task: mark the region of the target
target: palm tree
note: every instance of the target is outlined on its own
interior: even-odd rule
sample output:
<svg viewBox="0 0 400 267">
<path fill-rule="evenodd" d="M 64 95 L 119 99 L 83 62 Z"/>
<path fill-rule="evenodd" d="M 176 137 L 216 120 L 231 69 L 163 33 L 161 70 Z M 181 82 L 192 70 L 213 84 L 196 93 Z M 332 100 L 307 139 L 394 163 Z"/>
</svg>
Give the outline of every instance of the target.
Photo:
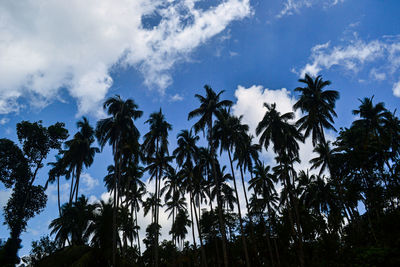
<svg viewBox="0 0 400 267">
<path fill-rule="evenodd" d="M 351 111 L 355 115 L 359 115 L 361 118 L 353 122 L 353 127 L 358 127 L 363 129 L 367 132 L 369 132 L 376 136 L 382 132 L 385 120 L 390 114 L 386 108 L 383 102 L 380 102 L 375 105 L 373 103 L 373 96 L 370 98 L 366 98 L 359 100 L 361 103 L 358 109 Z"/>
<path fill-rule="evenodd" d="M 281 115 L 276 109 L 276 105 L 275 103 L 271 105 L 264 102 L 264 106 L 267 110 L 263 118 L 259 123 L 256 128 L 256 132 L 257 136 L 261 135 L 259 140 L 260 144 L 267 150 L 271 142 L 273 143 L 273 149 L 276 154 L 281 155 L 285 154 L 290 157 L 298 157 L 298 153 L 299 147 L 297 141 L 303 141 L 303 137 L 297 130 L 295 126 L 290 124 L 288 121 L 294 119 L 294 112 L 289 112 Z"/>
<path fill-rule="evenodd" d="M 237 164 L 240 169 L 242 184 L 243 189 L 246 202 L 246 206 L 249 211 L 249 205 L 244 179 L 244 170 L 250 172 L 251 179 L 253 176 L 253 164 L 258 161 L 259 157 L 259 153 L 261 150 L 261 146 L 258 144 L 253 144 L 252 142 L 253 136 L 245 134 L 243 139 L 237 143 L 234 155 L 234 160 L 237 160 Z"/>
<path fill-rule="evenodd" d="M 163 170 L 166 166 L 165 165 L 171 158 L 167 157 L 169 153 L 168 152 L 168 132 L 172 129 L 172 125 L 168 123 L 165 119 L 165 117 L 160 107 L 159 112 L 155 112 L 151 114 L 149 118 L 145 123 L 147 123 L 151 126 L 149 132 L 144 135 L 144 139 L 143 148 L 146 154 L 147 161 L 153 165 L 153 171 L 151 179 L 155 175 L 155 196 L 160 199 L 160 187 Z M 154 242 L 156 242 L 154 251 L 155 255 L 155 266 L 158 267 L 158 233 L 156 233 Z M 159 212 L 159 208 L 160 207 L 156 206 L 154 215 L 155 217 L 154 222 L 158 224 Z"/>
<path fill-rule="evenodd" d="M 196 142 L 199 140 L 199 136 L 195 135 L 193 135 L 192 130 L 182 130 L 177 136 L 177 141 L 178 147 L 173 151 L 173 155 L 175 156 L 177 164 L 181 167 L 184 165 L 188 165 L 193 166 L 193 164 L 197 158 L 199 153 L 198 152 L 199 148 L 196 146 Z"/>
<path fill-rule="evenodd" d="M 333 117 L 338 117 L 334 110 L 336 101 L 339 97 L 339 93 L 334 90 L 322 90 L 327 86 L 331 84 L 331 82 L 322 80 L 321 76 L 318 76 L 314 79 L 307 74 L 306 74 L 304 79 L 299 79 L 299 82 L 305 83 L 306 87 L 298 87 L 294 90 L 301 93 L 300 97 L 293 107 L 296 110 L 300 109 L 305 115 L 297 121 L 297 125 L 299 125 L 299 130 L 301 131 L 305 130 L 305 137 L 308 137 L 312 132 L 312 141 L 314 146 L 317 142 L 321 143 L 325 143 L 324 128 L 335 130 L 334 126 L 332 125 L 334 122 Z"/>
<path fill-rule="evenodd" d="M 61 213 L 60 217 L 55 219 L 50 223 L 49 228 L 52 229 L 51 234 L 56 234 L 55 239 L 62 247 L 70 237 L 72 245 L 82 245 L 86 243 L 88 238 L 86 232 L 93 215 L 94 206 L 88 203 L 88 199 L 82 195 L 76 202 L 72 203 L 68 203 L 64 204 L 61 208 Z"/>
<path fill-rule="evenodd" d="M 309 161 L 312 164 L 311 169 L 316 169 L 320 167 L 320 170 L 319 175 L 323 175 L 321 174 L 327 169 L 332 176 L 332 172 L 331 159 L 334 153 L 334 151 L 330 146 L 330 141 L 326 141 L 328 142 L 317 144 L 313 151 L 319 155 Z"/>
<path fill-rule="evenodd" d="M 187 226 L 190 226 L 191 221 L 189 220 L 189 216 L 187 210 L 185 209 L 180 209 L 177 214 L 175 219 L 173 222 L 172 227 L 170 233 L 171 234 L 177 238 L 178 244 L 180 240 L 181 242 L 181 246 L 183 249 L 184 240 L 187 234 Z"/>
<path fill-rule="evenodd" d="M 296 215 L 297 235 L 294 225 L 293 215 L 291 210 L 289 207 L 289 216 L 291 219 L 291 227 L 293 236 L 298 238 L 298 254 L 300 266 L 304 267 L 304 255 L 302 242 L 301 229 L 298 207 L 298 202 L 294 195 L 293 188 L 293 182 L 289 181 L 291 175 L 294 182 L 295 172 L 293 168 L 293 163 L 299 160 L 299 146 L 298 141 L 303 141 L 303 137 L 296 127 L 287 121 L 294 119 L 294 112 L 289 112 L 282 115 L 276 109 L 276 105 L 275 103 L 271 105 L 264 103 L 267 110 L 263 118 L 256 128 L 256 134 L 260 135 L 260 144 L 267 150 L 271 142 L 273 143 L 273 150 L 278 155 L 276 159 L 279 164 L 277 168 L 281 175 L 278 177 L 282 180 L 290 198 L 290 205 L 294 210 Z"/>
<path fill-rule="evenodd" d="M 249 182 L 249 188 L 254 189 L 254 195 L 252 199 L 252 209 L 260 214 L 261 221 L 264 221 L 263 211 L 267 208 L 269 224 L 272 225 L 272 219 L 274 216 L 273 211 L 276 207 L 277 198 L 278 198 L 275 188 L 275 184 L 277 181 L 276 177 L 270 173 L 270 166 L 265 166 L 262 162 L 258 160 L 255 164 L 254 169 L 254 176 Z M 272 266 L 275 265 L 273 257 L 273 253 L 270 239 L 270 232 L 265 228 L 267 239 L 268 251 Z M 278 249 L 275 243 L 275 250 L 279 255 Z M 277 259 L 279 263 L 279 257 L 277 254 Z M 259 196 L 260 198 L 256 198 Z M 263 223 L 264 226 L 266 225 Z"/>
<path fill-rule="evenodd" d="M 44 189 L 48 189 L 47 188 L 48 183 L 53 183 L 56 179 L 57 181 L 57 193 L 58 201 L 59 217 L 61 214 L 60 193 L 60 185 L 59 180 L 60 176 L 65 176 L 69 177 L 69 173 L 66 167 L 63 159 L 61 155 L 56 155 L 56 162 L 52 162 L 48 163 L 48 165 L 53 167 L 49 170 L 48 175 L 49 176 Z"/>
<path fill-rule="evenodd" d="M 213 117 L 219 109 L 224 107 L 228 107 L 232 105 L 232 101 L 228 100 L 220 100 L 220 96 L 224 91 L 217 93 L 209 86 L 205 84 L 206 95 L 204 96 L 197 94 L 195 96 L 200 102 L 200 107 L 194 110 L 189 113 L 188 118 L 189 119 L 200 116 L 200 118 L 193 126 L 196 133 L 207 128 L 208 132 L 207 137 L 209 146 L 211 150 L 211 155 L 214 155 L 214 142 L 212 133 L 213 125 Z M 222 214 L 222 204 L 220 195 L 218 192 L 217 198 L 219 219 L 222 238 L 222 245 L 223 249 L 224 263 L 225 267 L 229 266 L 228 260 L 226 243 L 226 238 L 225 225 Z M 216 183 L 220 183 L 218 179 L 216 179 L 217 174 L 216 165 L 213 157 L 211 161 L 214 180 Z M 215 185 L 219 188 L 219 184 Z"/>
<path fill-rule="evenodd" d="M 116 169 L 116 173 L 114 176 L 114 189 L 118 188 L 117 184 L 121 174 L 122 160 L 121 151 L 123 147 L 129 140 L 134 139 L 138 141 L 140 134 L 134 123 L 134 121 L 142 116 L 143 112 L 137 109 L 139 108 L 132 99 L 122 100 L 120 96 L 118 95 L 109 98 L 103 103 L 103 108 L 107 110 L 108 118 L 102 119 L 97 122 L 96 131 L 96 136 L 102 150 L 106 143 L 112 146 L 112 149 L 114 157 L 114 165 Z M 113 203 L 114 207 L 113 218 L 113 267 L 116 263 L 117 243 L 117 190 L 114 190 L 114 194 Z"/>
<path fill-rule="evenodd" d="M 233 163 L 231 151 L 235 145 L 241 143 L 245 135 L 248 130 L 248 125 L 241 124 L 241 119 L 230 115 L 228 110 L 224 109 L 219 109 L 216 114 L 218 119 L 215 123 L 213 131 L 214 131 L 213 135 L 216 143 L 220 143 L 220 152 L 221 154 L 223 149 L 227 151 L 230 163 L 232 177 L 234 184 L 234 189 L 236 197 L 237 206 L 240 224 L 241 237 L 243 245 L 246 263 L 246 267 L 250 267 L 250 262 L 248 254 L 247 243 L 245 238 L 239 198 L 238 193 L 236 182 L 235 172 L 233 167 Z"/>
<path fill-rule="evenodd" d="M 72 139 L 65 142 L 66 149 L 64 153 L 63 160 L 69 167 L 73 174 L 72 176 L 71 183 L 70 202 L 72 202 L 73 197 L 75 194 L 75 202 L 78 198 L 79 184 L 80 176 L 84 165 L 87 169 L 93 162 L 95 154 L 99 152 L 99 148 L 91 146 L 95 140 L 94 135 L 94 129 L 90 126 L 89 122 L 85 116 L 79 121 L 77 122 L 77 126 L 79 130 L 73 137 Z M 74 177 L 75 179 L 75 185 L 74 182 Z"/>
</svg>

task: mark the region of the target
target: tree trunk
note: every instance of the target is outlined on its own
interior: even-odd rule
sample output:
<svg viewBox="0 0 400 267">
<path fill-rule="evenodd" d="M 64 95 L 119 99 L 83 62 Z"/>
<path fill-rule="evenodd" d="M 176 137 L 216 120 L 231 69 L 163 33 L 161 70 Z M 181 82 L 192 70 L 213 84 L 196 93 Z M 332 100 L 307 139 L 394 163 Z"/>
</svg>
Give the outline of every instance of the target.
<svg viewBox="0 0 400 267">
<path fill-rule="evenodd" d="M 155 233 L 156 235 L 154 239 L 154 266 L 157 267 L 158 267 L 158 217 L 158 189 L 159 191 L 158 184 L 158 179 L 160 179 L 159 174 L 156 170 L 155 190 L 155 194 L 156 200 L 154 211 L 154 221 L 156 229 Z M 158 154 L 159 141 L 157 137 L 156 144 L 155 158 L 156 156 L 157 158 Z"/>
<path fill-rule="evenodd" d="M 192 230 L 193 244 L 195 249 L 197 249 L 196 241 L 195 236 L 194 223 L 193 216 L 193 212 L 192 201 L 190 201 L 190 212 L 192 227 L 191 226 Z M 194 198 L 193 197 L 191 191 L 190 194 L 190 199 Z"/>
<path fill-rule="evenodd" d="M 230 150 L 228 147 L 228 153 L 231 169 L 233 179 L 234 183 L 234 187 L 236 198 L 237 205 L 239 218 L 241 235 L 242 242 L 244 250 L 246 265 L 248 267 L 250 267 L 250 263 L 247 246 L 246 239 L 244 232 L 243 225 L 243 220 L 241 214 L 240 202 L 237 189 L 236 180 L 233 165 Z"/>
<path fill-rule="evenodd" d="M 77 201 L 78 195 L 79 183 L 81 172 L 81 166 L 77 171 L 76 176 L 76 180 L 75 184 L 76 186 L 75 191 L 76 189 L 75 196 L 75 201 Z"/>
<path fill-rule="evenodd" d="M 194 208 L 195 217 L 197 229 L 198 230 L 198 234 L 200 242 L 202 258 L 202 263 L 203 267 L 208 267 L 207 260 L 204 247 L 203 242 L 201 231 L 199 223 L 198 216 L 195 205 L 192 197 L 191 201 L 193 202 Z M 200 205 L 199 206 L 200 208 Z"/>
<path fill-rule="evenodd" d="M 212 140 L 213 140 L 212 135 L 212 120 L 209 126 L 208 125 L 209 131 L 209 142 L 211 151 L 212 161 L 212 165 L 214 180 L 216 184 L 217 188 L 217 196 L 218 214 L 220 226 L 220 229 L 222 237 L 222 244 L 223 252 L 224 266 L 227 267 L 229 266 L 229 263 L 227 253 L 227 247 L 226 232 L 225 225 L 223 217 L 222 208 L 221 198 L 220 187 L 219 178 L 217 177 L 216 166 L 214 156 L 214 148 Z"/>
<path fill-rule="evenodd" d="M 58 201 L 58 205 L 59 215 L 61 218 L 61 213 L 60 198 L 60 191 L 59 180 L 59 176 L 57 176 L 57 185 Z"/>
</svg>

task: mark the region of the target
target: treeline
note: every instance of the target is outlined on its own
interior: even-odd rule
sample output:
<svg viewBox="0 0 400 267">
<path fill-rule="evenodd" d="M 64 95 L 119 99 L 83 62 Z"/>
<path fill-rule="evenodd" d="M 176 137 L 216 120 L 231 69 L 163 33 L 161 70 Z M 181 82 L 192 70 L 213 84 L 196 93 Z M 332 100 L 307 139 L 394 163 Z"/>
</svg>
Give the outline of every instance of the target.
<svg viewBox="0 0 400 267">
<path fill-rule="evenodd" d="M 20 237 L 30 219 L 44 209 L 47 198 L 45 191 L 49 183 L 57 183 L 59 216 L 50 223 L 49 227 L 52 238 L 44 237 L 32 243 L 31 254 L 21 260 L 27 266 L 270 266 L 400 266 L 400 211 L 399 207 L 400 187 L 400 122 L 394 111 L 387 110 L 382 102 L 374 103 L 373 97 L 362 99 L 353 113 L 357 117 L 349 127 L 338 129 L 336 140 L 330 141 L 325 136 L 326 129 L 335 131 L 335 104 L 340 95 L 337 91 L 326 89 L 331 84 L 319 76 L 315 78 L 306 75 L 297 89 L 298 99 L 292 110 L 300 110 L 303 117 L 296 121 L 293 112 L 281 114 L 274 103 L 265 103 L 266 112 L 256 128 L 257 144 L 241 117 L 234 116 L 230 111 L 231 101 L 223 99 L 223 91 L 217 93 L 206 85 L 204 95 L 194 95 L 200 106 L 188 114 L 188 120 L 195 122 L 191 129 L 181 131 L 177 137 L 177 149 L 169 151 L 169 133 L 172 129 L 161 110 L 152 113 L 147 121 L 149 130 L 142 138 L 134 122 L 143 115 L 133 99 L 123 100 L 117 95 L 106 100 L 103 105 L 108 117 L 99 121 L 93 128 L 85 117 L 77 123 L 78 131 L 70 138 L 62 122 L 46 127 L 40 122 L 21 122 L 16 125 L 19 145 L 8 139 L 0 139 L 0 181 L 8 188 L 12 188 L 12 194 L 4 209 L 5 221 L 10 231 L 10 239 L 0 244 L 0 266 L 12 266 L 20 261 L 17 255 L 21 242 Z M 90 204 L 87 198 L 79 195 L 79 185 L 82 171 L 91 166 L 95 157 L 107 144 L 112 148 L 114 163 L 108 167 L 104 182 L 112 197 L 109 201 Z M 311 139 L 316 157 L 310 160 L 310 170 L 298 170 L 294 167 L 299 163 L 299 147 L 307 138 Z M 36 185 L 37 172 L 46 165 L 46 159 L 51 150 L 59 151 L 55 162 L 51 162 L 46 185 Z M 172 223 L 169 240 L 160 241 L 160 210 L 162 206 Z M 59 188 L 60 180 L 65 178 L 70 181 L 69 201 L 61 205 Z M 274 166 L 265 165 L 260 156 L 262 149 L 272 149 L 276 156 Z M 151 225 L 138 225 L 138 214 L 141 209 L 151 219 Z M 207 143 L 206 147 L 198 146 L 200 132 L 204 133 Z M 146 179 L 154 182 L 154 188 L 146 188 Z M 146 237 L 138 235 L 141 228 L 146 228 Z M 192 234 L 193 243 L 184 242 Z"/>
</svg>

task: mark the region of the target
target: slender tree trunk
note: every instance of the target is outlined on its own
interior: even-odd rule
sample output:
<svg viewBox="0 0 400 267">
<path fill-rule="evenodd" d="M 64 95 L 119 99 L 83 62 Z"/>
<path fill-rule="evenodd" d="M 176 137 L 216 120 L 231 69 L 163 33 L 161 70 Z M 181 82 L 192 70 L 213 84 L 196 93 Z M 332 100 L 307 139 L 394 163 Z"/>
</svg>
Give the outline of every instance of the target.
<svg viewBox="0 0 400 267">
<path fill-rule="evenodd" d="M 195 236 L 194 223 L 193 216 L 193 212 L 192 201 L 190 201 L 190 213 L 191 217 L 192 229 L 193 243 L 196 250 L 197 248 Z M 193 199 L 192 193 L 190 191 L 190 199 Z"/>
<path fill-rule="evenodd" d="M 120 158 L 118 158 L 119 156 L 119 150 L 117 147 L 115 150 L 115 158 L 114 160 L 116 169 L 116 173 L 114 176 L 114 187 L 113 206 L 114 206 L 113 211 L 113 257 L 112 255 L 113 267 L 117 266 L 116 265 L 117 243 L 117 204 L 118 198 L 117 194 L 118 188 L 118 180 L 120 179 L 121 163 L 122 163 Z"/>
<path fill-rule="evenodd" d="M 135 221 L 137 234 L 138 246 L 139 251 L 139 255 L 141 255 L 140 239 L 138 225 L 138 221 L 137 210 L 135 206 Z"/>
<path fill-rule="evenodd" d="M 242 165 L 240 165 L 240 169 L 241 175 L 242 185 L 244 193 L 246 204 L 246 208 L 249 220 L 250 232 L 250 237 L 251 241 L 249 242 L 251 245 L 252 250 L 253 248 L 254 255 L 257 255 L 258 249 L 257 242 L 254 242 L 255 239 L 254 234 L 254 225 L 253 220 L 251 215 L 249 215 L 249 205 L 247 197 L 246 189 L 244 181 L 244 174 L 243 170 Z"/>
<path fill-rule="evenodd" d="M 75 170 L 73 168 L 72 172 L 71 179 L 70 194 L 69 197 L 69 201 L 70 205 L 72 202 L 74 189 L 74 185 L 73 181 L 74 183 Z"/>
<path fill-rule="evenodd" d="M 75 201 L 77 201 L 78 195 L 79 184 L 81 172 L 81 167 L 77 170 L 76 175 L 76 181 L 75 183 L 76 187 L 75 189 L 76 191 L 75 194 L 76 192 L 75 197 Z"/>
<path fill-rule="evenodd" d="M 57 185 L 58 201 L 58 205 L 59 215 L 61 218 L 61 213 L 60 198 L 60 191 L 59 180 L 59 176 L 57 176 Z"/>
<path fill-rule="evenodd" d="M 217 177 L 216 166 L 214 156 L 214 149 L 212 133 L 212 120 L 209 126 L 208 125 L 209 131 L 209 142 L 211 151 L 212 161 L 212 165 L 214 180 L 216 184 L 217 188 L 217 192 L 218 214 L 220 226 L 220 229 L 222 237 L 222 244 L 223 252 L 224 266 L 227 267 L 229 266 L 229 263 L 227 253 L 227 247 L 226 232 L 225 225 L 223 217 L 222 208 L 223 203 L 221 203 L 221 199 L 220 184 L 219 177 Z"/>
<path fill-rule="evenodd" d="M 267 229 L 266 222 L 263 222 L 263 225 L 265 225 L 265 229 L 266 233 L 267 243 L 269 254 L 269 255 L 271 262 L 272 267 L 276 266 L 274 261 L 272 247 L 270 239 L 271 239 L 270 236 L 270 231 L 268 227 Z M 264 221 L 264 218 L 261 219 Z M 268 209 L 269 211 L 269 206 Z"/>
<path fill-rule="evenodd" d="M 233 164 L 231 156 L 230 150 L 228 147 L 228 153 L 231 169 L 233 179 L 234 183 L 234 187 L 236 198 L 237 205 L 239 218 L 241 235 L 242 242 L 245 256 L 246 266 L 249 267 L 250 267 L 250 263 L 247 246 L 246 239 L 243 226 L 243 221 L 241 213 L 240 202 L 238 193 L 237 188 L 235 175 L 234 171 Z"/>
<path fill-rule="evenodd" d="M 156 203 L 155 204 L 155 214 L 154 221 L 156 228 L 156 235 L 154 239 L 154 266 L 157 267 L 158 267 L 158 198 L 158 190 L 159 192 L 158 183 L 159 178 L 160 180 L 159 174 L 160 173 L 156 171 L 155 190 Z M 158 157 L 158 153 L 159 141 L 157 137 L 156 144 L 156 152 L 155 156 L 156 158 Z"/>
<path fill-rule="evenodd" d="M 244 179 L 244 174 L 243 169 L 241 164 L 240 167 L 241 177 L 242 185 L 243 189 L 245 198 L 247 211 L 249 210 L 249 205 L 247 195 Z"/>
<path fill-rule="evenodd" d="M 297 238 L 298 251 L 298 255 L 300 266 L 303 267 L 305 266 L 302 239 L 301 232 L 301 228 L 299 220 L 299 213 L 297 207 L 297 202 L 296 202 L 292 193 L 292 186 L 289 178 L 287 173 L 286 178 L 286 183 L 289 188 L 288 192 L 289 194 L 290 205 L 288 205 L 288 208 L 289 218 L 291 222 L 292 227 L 292 231 L 294 235 L 294 239 L 296 240 Z M 295 222 L 294 223 L 293 217 L 295 217 L 297 229 L 297 231 L 296 231 L 294 226 Z M 293 216 L 292 210 L 293 208 L 295 212 L 295 216 Z"/>
<path fill-rule="evenodd" d="M 203 267 L 207 267 L 208 266 L 207 261 L 206 255 L 205 253 L 205 249 L 203 243 L 202 235 L 201 233 L 201 229 L 199 223 L 198 215 L 196 210 L 195 203 L 193 201 L 193 197 L 191 200 L 193 202 L 196 224 L 198 232 L 198 234 L 200 242 L 202 258 L 202 263 Z M 200 208 L 200 205 L 199 206 Z"/>
</svg>

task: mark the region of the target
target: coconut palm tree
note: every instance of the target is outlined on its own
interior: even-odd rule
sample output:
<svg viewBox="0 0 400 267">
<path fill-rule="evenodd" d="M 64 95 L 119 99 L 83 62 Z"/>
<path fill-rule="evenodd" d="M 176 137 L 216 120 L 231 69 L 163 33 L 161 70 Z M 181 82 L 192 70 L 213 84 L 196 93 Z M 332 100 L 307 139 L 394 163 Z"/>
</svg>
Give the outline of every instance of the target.
<svg viewBox="0 0 400 267">
<path fill-rule="evenodd" d="M 214 141 L 212 133 L 213 125 L 213 117 L 219 109 L 224 107 L 228 107 L 232 105 L 232 101 L 228 100 L 220 100 L 220 96 L 224 91 L 217 93 L 209 86 L 205 85 L 204 87 L 206 92 L 205 96 L 197 94 L 195 96 L 200 102 L 200 107 L 197 108 L 189 113 L 188 118 L 189 120 L 196 117 L 201 117 L 193 126 L 196 133 L 201 130 L 204 132 L 207 128 L 207 137 L 209 146 L 211 151 L 211 155 L 214 155 Z M 221 198 L 218 190 L 217 200 L 218 206 L 218 213 L 222 238 L 222 242 L 224 262 L 225 267 L 229 266 L 228 260 L 226 242 L 227 244 L 226 237 L 225 224 L 223 219 Z M 211 161 L 212 169 L 215 183 L 219 183 L 219 179 L 216 179 L 217 174 L 216 165 L 213 157 Z M 215 185 L 219 188 L 219 184 Z"/>
<path fill-rule="evenodd" d="M 244 234 L 243 221 L 241 213 L 240 202 L 237 189 L 235 173 L 233 165 L 232 153 L 231 152 L 236 145 L 244 140 L 244 136 L 248 130 L 248 126 L 241 124 L 241 119 L 230 115 L 228 109 L 221 109 L 216 112 L 217 120 L 214 125 L 213 134 L 216 144 L 220 143 L 220 154 L 224 150 L 226 150 L 228 154 L 231 169 L 232 179 L 234 183 L 234 189 L 236 197 L 236 201 L 238 212 L 240 224 L 241 237 L 243 245 L 246 263 L 246 266 L 249 267 L 250 263 L 248 252 L 246 239 Z"/>
<path fill-rule="evenodd" d="M 45 187 L 47 190 L 48 183 L 52 183 L 56 181 L 57 179 L 57 197 L 58 201 L 59 217 L 61 214 L 60 193 L 60 184 L 59 180 L 60 176 L 64 176 L 69 177 L 70 173 L 68 171 L 61 154 L 57 155 L 56 156 L 56 160 L 57 161 L 48 163 L 49 166 L 53 167 L 49 170 L 48 175 L 49 176 L 47 181 Z"/>
<path fill-rule="evenodd" d="M 270 166 L 265 166 L 262 162 L 258 160 L 255 164 L 254 169 L 254 176 L 249 182 L 249 188 L 254 189 L 254 195 L 252 199 L 252 210 L 256 211 L 260 215 L 261 221 L 264 221 L 263 211 L 267 208 L 269 224 L 272 225 L 272 219 L 274 216 L 273 212 L 276 208 L 276 204 L 278 196 L 275 188 L 275 184 L 277 181 L 276 177 L 270 173 Z M 272 266 L 275 266 L 272 247 L 271 242 L 270 231 L 265 227 L 267 238 L 268 251 Z M 278 249 L 275 243 L 275 251 L 279 250 Z M 277 256 L 277 260 L 279 261 L 279 256 Z"/>
<path fill-rule="evenodd" d="M 149 132 L 144 135 L 144 139 L 143 148 L 145 152 L 147 160 L 149 164 L 153 165 L 153 171 L 151 179 L 155 176 L 155 196 L 160 199 L 160 186 L 162 178 L 163 170 L 166 166 L 165 165 L 165 161 L 168 157 L 169 154 L 168 149 L 168 132 L 172 130 L 172 125 L 168 123 L 165 119 L 165 117 L 160 107 L 159 112 L 155 112 L 151 114 L 149 118 L 145 123 L 147 123 L 151 126 Z M 158 267 L 158 233 L 155 236 L 155 242 L 156 242 L 154 251 L 155 255 L 155 266 Z M 160 207 L 156 206 L 154 215 L 155 217 L 154 221 L 158 224 L 159 212 L 159 208 Z"/>
<path fill-rule="evenodd" d="M 129 140 L 134 139 L 139 140 L 140 134 L 134 123 L 134 121 L 142 116 L 143 112 L 137 109 L 139 108 L 131 98 L 125 101 L 118 95 L 116 95 L 107 99 L 103 104 L 103 108 L 107 110 L 108 117 L 97 122 L 96 131 L 96 137 L 102 149 L 107 143 L 112 146 L 112 150 L 114 158 L 114 165 L 116 169 L 114 177 L 114 188 L 118 188 L 117 184 L 121 174 L 122 164 L 122 155 L 121 151 L 123 147 Z M 116 263 L 117 243 L 117 190 L 114 190 L 113 205 L 114 205 L 113 220 L 113 267 Z"/>
<path fill-rule="evenodd" d="M 75 201 L 77 200 L 78 196 L 80 178 L 84 165 L 86 168 L 90 167 L 94 160 L 94 157 L 96 153 L 100 152 L 98 148 L 90 146 L 95 142 L 94 134 L 94 130 L 89 123 L 86 117 L 83 117 L 82 120 L 78 121 L 77 126 L 79 130 L 73 137 L 72 139 L 65 142 L 66 149 L 63 154 L 63 158 L 64 162 L 69 168 L 73 173 L 71 181 L 70 203 L 72 201 L 75 194 Z"/>
<path fill-rule="evenodd" d="M 237 166 L 239 167 L 241 175 L 242 185 L 246 202 L 247 209 L 249 209 L 248 205 L 249 205 L 246 189 L 244 178 L 244 172 L 246 171 L 250 172 L 250 177 L 253 178 L 253 171 L 252 173 L 254 163 L 258 161 L 259 157 L 259 153 L 261 150 L 261 146 L 258 144 L 252 144 L 253 135 L 244 134 L 244 139 L 241 139 L 236 145 L 234 156 L 234 160 L 237 160 Z"/>
<path fill-rule="evenodd" d="M 291 227 L 293 236 L 298 238 L 298 255 L 300 266 L 305 266 L 304 260 L 304 256 L 301 232 L 301 227 L 298 208 L 298 202 L 294 195 L 294 184 L 295 172 L 292 165 L 298 160 L 299 152 L 299 146 L 298 141 L 304 141 L 303 137 L 296 127 L 288 121 L 294 119 L 294 112 L 289 112 L 281 115 L 276 109 L 276 105 L 275 103 L 271 105 L 264 103 L 267 110 L 263 118 L 257 126 L 255 134 L 260 135 L 260 144 L 267 150 L 271 142 L 273 143 L 273 151 L 277 154 L 276 161 L 280 164 L 276 168 L 280 174 L 279 176 L 283 183 L 288 193 L 290 200 L 289 216 L 291 219 Z M 297 234 L 294 226 L 294 222 L 292 212 L 292 208 L 297 216 L 295 217 L 297 228 Z"/>
<path fill-rule="evenodd" d="M 312 141 L 313 145 L 320 143 L 325 143 L 324 129 L 330 129 L 335 130 L 334 125 L 333 127 L 334 120 L 333 118 L 338 116 L 334 110 L 336 101 L 339 97 L 339 93 L 334 90 L 324 90 L 324 87 L 328 86 L 332 83 L 329 81 L 323 81 L 321 76 L 318 76 L 314 79 L 307 74 L 305 74 L 305 79 L 299 79 L 299 82 L 305 83 L 306 87 L 298 87 L 294 90 L 301 93 L 300 97 L 293 107 L 296 110 L 300 109 L 305 115 L 296 122 L 300 131 L 305 131 L 304 137 L 308 137 L 312 132 Z"/>
<path fill-rule="evenodd" d="M 323 174 L 325 170 L 328 170 L 331 175 L 332 175 L 332 171 L 331 160 L 334 154 L 334 150 L 332 149 L 330 145 L 331 141 L 326 141 L 328 142 L 317 144 L 313 150 L 318 156 L 308 161 L 312 164 L 311 169 L 316 169 L 320 167 L 320 170 L 319 175 Z"/>
<path fill-rule="evenodd" d="M 51 235 L 56 234 L 55 239 L 62 247 L 65 243 L 70 237 L 72 245 L 82 245 L 86 243 L 88 239 L 88 237 L 86 233 L 89 223 L 92 219 L 93 215 L 94 206 L 88 203 L 88 199 L 82 195 L 78 200 L 72 203 L 68 203 L 64 204 L 61 208 L 61 215 L 57 218 L 53 220 L 49 225 L 49 229 L 51 229 Z"/>
</svg>

